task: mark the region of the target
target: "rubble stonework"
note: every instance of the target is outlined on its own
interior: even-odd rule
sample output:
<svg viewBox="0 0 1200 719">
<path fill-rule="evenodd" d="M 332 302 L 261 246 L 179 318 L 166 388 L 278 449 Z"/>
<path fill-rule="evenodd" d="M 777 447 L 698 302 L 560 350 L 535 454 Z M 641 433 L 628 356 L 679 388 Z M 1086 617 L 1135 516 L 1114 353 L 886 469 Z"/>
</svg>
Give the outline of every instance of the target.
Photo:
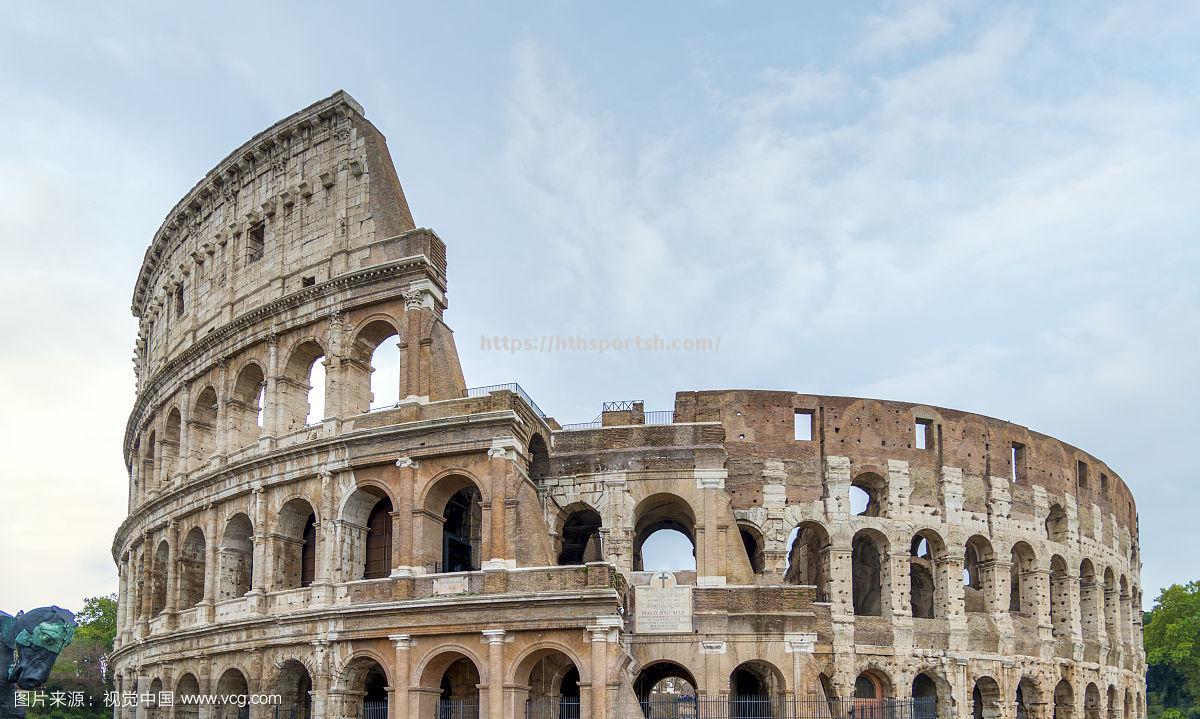
<svg viewBox="0 0 1200 719">
<path fill-rule="evenodd" d="M 130 509 L 112 544 L 120 576 L 118 635 L 111 661 L 118 691 L 280 695 L 283 706 L 250 705 L 249 717 L 442 717 L 563 716 L 571 700 L 588 719 L 644 716 L 639 705 L 659 678 L 693 688 L 704 700 L 765 696 L 834 713 L 830 699 L 856 702 L 863 717 L 883 698 L 924 697 L 937 717 L 1144 717 L 1144 681 L 1137 517 L 1132 495 L 1116 473 L 1086 452 L 1019 425 L 955 410 L 902 402 L 750 390 L 678 392 L 672 413 L 645 413 L 640 403 L 623 403 L 592 424 L 562 428 L 514 384 L 468 390 L 447 324 L 446 246 L 434 232 L 415 227 L 383 138 L 354 100 L 341 91 L 273 125 L 230 154 L 173 208 L 147 251 L 135 288 L 137 397 L 124 438 Z M 661 528 L 681 531 L 695 546 L 695 569 L 660 574 L 642 569 L 642 542 Z M 399 404 L 372 409 L 372 356 L 385 342 L 400 346 Z M 118 708 L 119 717 L 234 717 L 237 706 L 195 706 Z M 325 417 L 310 418 L 310 376 L 317 361 L 325 368 Z"/>
</svg>

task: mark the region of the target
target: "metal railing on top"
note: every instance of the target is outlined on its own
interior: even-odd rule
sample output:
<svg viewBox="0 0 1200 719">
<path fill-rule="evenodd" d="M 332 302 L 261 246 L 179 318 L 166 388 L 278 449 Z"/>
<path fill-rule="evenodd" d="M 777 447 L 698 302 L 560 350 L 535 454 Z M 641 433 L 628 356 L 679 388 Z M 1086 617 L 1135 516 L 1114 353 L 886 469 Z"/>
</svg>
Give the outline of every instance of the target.
<svg viewBox="0 0 1200 719">
<path fill-rule="evenodd" d="M 767 696 L 701 697 L 683 696 L 664 698 L 658 698 L 640 702 L 643 717 L 621 719 L 937 719 L 936 699 L 875 699 L 809 700 Z"/>
<path fill-rule="evenodd" d="M 437 707 L 437 714 L 435 719 L 480 719 L 480 709 L 478 701 L 474 699 L 439 699 Z"/>
<path fill-rule="evenodd" d="M 361 706 L 358 715 L 358 719 L 388 719 L 388 704 L 385 699 L 384 701 L 364 701 Z"/>
<path fill-rule="evenodd" d="M 672 424 L 674 421 L 674 412 L 671 410 L 663 411 L 652 411 L 644 413 L 644 424 L 649 425 L 659 425 Z"/>
<path fill-rule="evenodd" d="M 547 416 L 518 383 L 507 383 L 466 389 L 464 397 L 483 397 L 495 391 L 510 391 L 519 396 L 540 418 L 545 419 Z"/>
</svg>

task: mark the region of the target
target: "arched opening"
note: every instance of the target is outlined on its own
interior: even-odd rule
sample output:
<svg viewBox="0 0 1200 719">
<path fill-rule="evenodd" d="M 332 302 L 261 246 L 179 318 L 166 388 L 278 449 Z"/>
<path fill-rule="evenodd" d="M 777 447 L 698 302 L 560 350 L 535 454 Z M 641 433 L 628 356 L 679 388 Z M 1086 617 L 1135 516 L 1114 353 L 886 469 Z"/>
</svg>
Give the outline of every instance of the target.
<svg viewBox="0 0 1200 719">
<path fill-rule="evenodd" d="M 176 685 L 175 694 L 175 710 L 174 719 L 199 719 L 199 700 L 200 688 L 197 678 L 190 672 L 182 675 Z"/>
<path fill-rule="evenodd" d="M 251 589 L 253 578 L 253 562 L 254 542 L 253 527 L 247 515 L 239 512 L 227 521 L 220 546 L 220 570 L 219 599 L 230 599 L 244 596 Z"/>
<path fill-rule="evenodd" d="M 1019 682 L 1015 694 L 1016 719 L 1029 719 L 1040 718 L 1041 699 L 1040 690 L 1034 680 L 1029 677 L 1022 677 Z"/>
<path fill-rule="evenodd" d="M 1018 542 L 1012 547 L 1011 554 L 1009 611 L 1035 617 L 1037 611 L 1037 564 L 1036 557 L 1031 546 L 1025 542 Z"/>
<path fill-rule="evenodd" d="M 171 711 L 170 707 L 164 708 L 159 700 L 163 690 L 163 684 L 160 678 L 154 678 L 149 685 L 146 697 L 147 699 L 145 715 L 146 719 L 166 719 Z"/>
<path fill-rule="evenodd" d="M 579 565 L 603 560 L 602 541 L 600 530 L 602 526 L 602 519 L 598 512 L 583 505 L 578 505 L 567 517 L 561 532 L 561 546 L 557 562 L 559 566 Z"/>
<path fill-rule="evenodd" d="M 325 351 L 315 340 L 306 340 L 293 349 L 278 383 L 278 404 L 281 420 L 281 431 L 288 433 L 321 422 L 326 416 L 326 382 Z"/>
<path fill-rule="evenodd" d="M 671 719 L 684 716 L 697 716 L 696 705 L 697 686 L 692 673 L 679 664 L 668 661 L 653 662 L 640 671 L 634 683 L 634 690 L 646 719 Z"/>
<path fill-rule="evenodd" d="M 158 478 L 156 474 L 156 467 L 155 458 L 157 438 L 156 431 L 151 430 L 147 436 L 142 463 L 142 469 L 143 487 L 145 491 L 157 490 L 158 486 Z"/>
<path fill-rule="evenodd" d="M 1119 602 L 1119 615 L 1118 619 L 1121 641 L 1124 645 L 1128 646 L 1132 641 L 1132 621 L 1133 613 L 1132 596 L 1129 583 L 1125 575 L 1121 575 L 1119 582 L 1119 589 L 1120 593 Z"/>
<path fill-rule="evenodd" d="M 942 594 L 938 589 L 936 565 L 945 558 L 945 546 L 939 535 L 931 530 L 926 529 L 919 532 L 912 537 L 910 544 L 909 570 L 910 578 L 910 604 L 913 618 L 933 619 L 941 615 L 939 608 L 945 604 Z"/>
<path fill-rule="evenodd" d="M 388 691 L 389 681 L 386 672 L 379 663 L 368 657 L 358 657 L 351 661 L 347 668 L 346 683 L 350 707 L 349 716 L 356 716 L 362 719 L 387 719 L 389 699 Z"/>
<path fill-rule="evenodd" d="M 1052 719 L 1072 719 L 1074 708 L 1074 696 L 1073 689 L 1070 683 L 1064 679 L 1057 684 L 1054 691 L 1053 698 L 1054 702 Z"/>
<path fill-rule="evenodd" d="M 580 674 L 574 662 L 563 652 L 551 648 L 535 652 L 523 660 L 515 672 L 519 682 L 523 678 L 528 689 L 528 695 L 525 702 L 525 719 L 580 719 Z"/>
<path fill-rule="evenodd" d="M 479 670 L 471 659 L 461 655 L 448 664 L 442 673 L 438 686 L 440 690 L 437 716 L 441 719 L 477 719 L 479 715 L 479 688 L 481 681 Z"/>
<path fill-rule="evenodd" d="M 367 485 L 357 487 L 345 501 L 340 514 L 342 521 L 342 553 L 341 570 L 346 580 L 375 579 L 391 575 L 392 514 L 393 508 L 391 500 L 379 487 Z"/>
<path fill-rule="evenodd" d="M 297 497 L 290 500 L 281 508 L 278 518 L 277 531 L 272 539 L 274 546 L 274 570 L 273 585 L 275 589 L 290 589 L 309 586 L 313 580 L 315 567 L 316 545 L 316 515 L 310 503 L 303 498 Z"/>
<path fill-rule="evenodd" d="M 967 541 L 964 550 L 963 583 L 965 612 L 987 612 L 992 586 L 991 576 L 986 576 L 984 569 L 985 564 L 990 567 L 993 555 L 990 543 L 980 535 L 974 535 Z"/>
<path fill-rule="evenodd" d="M 1094 566 L 1090 560 L 1085 558 L 1080 562 L 1079 579 L 1079 596 L 1081 631 L 1085 643 L 1098 643 L 1098 634 L 1101 621 L 1101 591 L 1096 579 Z M 1099 649 L 1095 647 L 1085 647 L 1085 658 L 1089 651 L 1095 653 Z M 1099 657 L 1093 656 L 1089 661 L 1099 661 Z"/>
<path fill-rule="evenodd" d="M 1049 597 L 1051 610 L 1052 632 L 1055 637 L 1064 638 L 1071 636 L 1071 602 L 1070 579 L 1064 558 L 1055 554 L 1051 559 L 1050 572 L 1050 593 Z"/>
<path fill-rule="evenodd" d="M 179 608 L 188 608 L 196 605 L 203 600 L 205 587 L 206 544 L 204 535 L 200 527 L 194 527 L 188 532 L 182 545 L 179 560 L 180 581 L 179 586 L 180 595 L 179 600 Z"/>
<path fill-rule="evenodd" d="M 480 569 L 482 549 L 482 509 L 480 492 L 472 483 L 456 491 L 448 500 L 443 511 L 442 538 L 443 542 L 442 559 L 442 570 L 446 572 L 474 571 Z"/>
<path fill-rule="evenodd" d="M 534 433 L 531 438 L 528 446 L 530 455 L 529 473 L 531 480 L 540 487 L 549 475 L 550 469 L 550 459 L 546 442 L 540 434 Z"/>
<path fill-rule="evenodd" d="M 176 408 L 172 408 L 168 414 L 164 427 L 161 450 L 163 479 L 164 483 L 169 483 L 173 475 L 183 469 L 179 461 L 181 445 L 182 421 L 180 411 Z"/>
<path fill-rule="evenodd" d="M 911 689 L 911 719 L 937 719 L 939 708 L 939 696 L 937 682 L 927 673 L 923 672 L 916 675 L 913 681 Z"/>
<path fill-rule="evenodd" d="M 785 584 L 808 585 L 816 587 L 816 602 L 829 602 L 830 558 L 830 538 L 823 526 L 815 522 L 804 522 L 794 529 L 789 540 L 788 562 L 784 577 Z"/>
<path fill-rule="evenodd" d="M 851 513 L 860 516 L 884 516 L 886 511 L 887 482 L 879 475 L 872 472 L 865 472 L 855 477 L 851 484 L 850 493 L 850 503 Z"/>
<path fill-rule="evenodd" d="M 193 407 L 189 421 L 189 441 L 192 466 L 202 466 L 207 463 L 216 449 L 216 440 L 218 413 L 218 399 L 215 389 L 211 386 L 206 386 L 198 395 Z"/>
<path fill-rule="evenodd" d="M 235 668 L 229 668 L 221 675 L 217 684 L 216 695 L 222 698 L 222 703 L 216 705 L 215 716 L 219 719 L 245 719 L 249 714 L 249 691 L 247 679 L 241 671 Z"/>
<path fill-rule="evenodd" d="M 1068 541 L 1068 519 L 1065 511 L 1059 504 L 1055 504 L 1050 507 L 1049 512 L 1045 521 L 1045 529 L 1047 539 L 1053 542 L 1064 543 Z"/>
<path fill-rule="evenodd" d="M 1086 687 L 1084 701 L 1084 719 L 1101 719 L 1101 698 L 1099 689 L 1095 683 L 1089 683 Z"/>
<path fill-rule="evenodd" d="M 886 698 L 890 693 L 889 688 L 890 682 L 886 676 L 874 670 L 869 670 L 858 675 L 855 681 L 852 711 L 855 719 L 884 719 L 889 713 L 886 706 Z"/>
<path fill-rule="evenodd" d="M 762 537 L 758 529 L 748 524 L 738 524 L 739 535 L 751 569 L 754 574 L 761 574 L 764 570 L 765 560 Z"/>
<path fill-rule="evenodd" d="M 887 556 L 888 551 L 886 539 L 879 533 L 872 530 L 861 530 L 854 537 L 852 544 L 852 594 L 854 614 L 861 616 L 882 616 L 884 604 L 883 589 L 885 585 L 885 568 L 882 558 Z"/>
<path fill-rule="evenodd" d="M 1115 577 L 1111 568 L 1106 568 L 1103 577 L 1103 590 L 1104 625 L 1110 649 L 1114 654 L 1110 659 L 1111 663 L 1115 663 L 1115 652 L 1120 641 L 1117 623 L 1119 611 L 1117 604 L 1118 592 Z"/>
<path fill-rule="evenodd" d="M 1000 692 L 998 683 L 992 677 L 984 676 L 977 679 L 972 690 L 972 719 L 995 719 L 1000 716 Z"/>
<path fill-rule="evenodd" d="M 1124 695 L 1124 700 L 1123 705 L 1124 709 L 1123 716 L 1127 719 L 1134 719 L 1138 716 L 1137 709 L 1132 691 L 1126 688 Z"/>
<path fill-rule="evenodd" d="M 353 408 L 361 412 L 397 405 L 400 399 L 400 385 L 401 351 L 399 345 L 397 328 L 389 321 L 380 319 L 369 322 L 358 334 L 353 344 L 350 363 L 347 368 L 349 389 Z"/>
<path fill-rule="evenodd" d="M 289 660 L 283 663 L 274 692 L 281 698 L 274 715 L 280 719 L 313 719 L 311 694 L 313 690 L 312 679 L 306 667 L 298 660 Z"/>
<path fill-rule="evenodd" d="M 155 616 L 159 614 L 165 609 L 168 583 L 169 546 L 166 541 L 162 539 L 157 546 L 152 565 L 151 583 L 151 615 Z"/>
<path fill-rule="evenodd" d="M 635 509 L 634 541 L 633 546 L 633 571 L 680 570 L 695 569 L 695 518 L 690 506 L 679 496 L 668 494 L 656 494 L 642 500 Z"/>
<path fill-rule="evenodd" d="M 227 419 L 230 429 L 231 447 L 238 448 L 255 443 L 263 433 L 264 421 L 265 391 L 266 384 L 264 374 L 260 366 L 255 363 L 249 363 L 238 373 L 227 406 Z"/>
<path fill-rule="evenodd" d="M 764 661 L 752 660 L 738 665 L 731 674 L 729 679 L 730 715 L 731 719 L 766 719 L 777 716 L 786 716 L 786 703 L 784 699 L 784 683 L 782 675 L 778 669 Z"/>
<path fill-rule="evenodd" d="M 1107 692 L 1107 708 L 1109 717 L 1115 717 L 1119 716 L 1120 709 L 1118 693 L 1115 685 L 1109 685 Z"/>
</svg>

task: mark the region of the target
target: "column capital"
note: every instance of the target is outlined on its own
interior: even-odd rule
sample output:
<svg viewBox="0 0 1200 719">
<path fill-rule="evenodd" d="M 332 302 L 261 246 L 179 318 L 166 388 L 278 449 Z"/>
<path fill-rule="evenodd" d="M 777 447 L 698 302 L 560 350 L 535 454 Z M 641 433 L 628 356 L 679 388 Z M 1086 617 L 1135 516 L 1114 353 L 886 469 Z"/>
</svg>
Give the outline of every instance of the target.
<svg viewBox="0 0 1200 719">
<path fill-rule="evenodd" d="M 395 634 L 393 635 L 388 635 L 388 639 L 394 643 L 396 649 L 408 649 L 415 646 L 416 642 L 409 634 Z"/>
<path fill-rule="evenodd" d="M 416 459 L 406 456 L 405 457 L 401 457 L 395 461 L 395 466 L 400 469 L 416 469 L 419 467 L 419 463 Z"/>
<path fill-rule="evenodd" d="M 503 643 L 506 637 L 506 631 L 503 629 L 488 629 L 481 632 L 484 641 L 489 645 Z"/>
<path fill-rule="evenodd" d="M 785 642 L 785 653 L 798 653 L 813 654 L 817 638 L 817 634 L 813 633 L 798 633 L 792 634 L 785 634 L 784 640 Z"/>
<path fill-rule="evenodd" d="M 698 468 L 693 470 L 695 480 L 697 489 L 708 490 L 719 490 L 724 489 L 725 484 L 728 474 L 728 470 L 723 468 L 714 468 L 702 469 Z"/>
</svg>

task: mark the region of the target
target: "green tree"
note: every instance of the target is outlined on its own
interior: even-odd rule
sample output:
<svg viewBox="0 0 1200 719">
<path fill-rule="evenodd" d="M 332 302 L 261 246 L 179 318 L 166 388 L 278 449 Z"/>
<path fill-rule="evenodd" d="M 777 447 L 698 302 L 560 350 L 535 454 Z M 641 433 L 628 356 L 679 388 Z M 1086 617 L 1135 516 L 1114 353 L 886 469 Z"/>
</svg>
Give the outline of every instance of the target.
<svg viewBox="0 0 1200 719">
<path fill-rule="evenodd" d="M 1153 610 L 1144 616 L 1144 642 L 1148 666 L 1148 701 L 1165 709 L 1190 709 L 1193 705 L 1193 697 L 1200 697 L 1200 580 L 1183 585 L 1172 585 L 1161 592 Z"/>
<path fill-rule="evenodd" d="M 83 609 L 76 613 L 78 627 L 73 640 L 60 654 L 47 681 L 45 691 L 83 692 L 86 701 L 90 701 L 91 706 L 80 708 L 32 708 L 28 713 L 28 717 L 40 719 L 97 719 L 111 715 L 111 710 L 105 707 L 103 701 L 105 692 L 113 690 L 112 677 L 107 670 L 107 657 L 111 653 L 116 632 L 117 601 L 114 595 L 85 598 Z"/>
</svg>

